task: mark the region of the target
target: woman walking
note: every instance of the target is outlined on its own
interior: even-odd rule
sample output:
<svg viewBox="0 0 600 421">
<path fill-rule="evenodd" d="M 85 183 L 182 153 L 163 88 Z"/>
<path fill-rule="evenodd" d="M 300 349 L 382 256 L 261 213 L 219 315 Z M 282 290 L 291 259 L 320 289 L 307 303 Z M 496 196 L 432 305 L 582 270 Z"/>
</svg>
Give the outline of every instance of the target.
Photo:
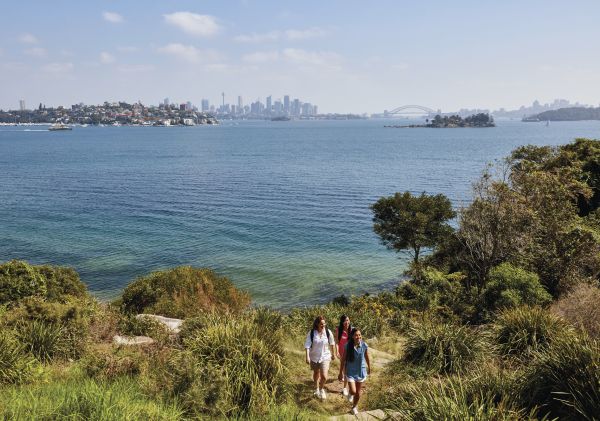
<svg viewBox="0 0 600 421">
<path fill-rule="evenodd" d="M 348 342 L 352 328 L 351 328 L 349 316 L 343 315 L 340 318 L 338 327 L 336 331 L 336 337 L 338 341 L 338 357 L 340 361 L 340 367 L 338 377 L 342 381 L 343 379 L 343 388 L 342 393 L 344 397 L 348 397 L 348 383 L 347 379 L 342 370 L 342 362 L 345 356 L 345 347 Z"/>
<path fill-rule="evenodd" d="M 362 389 L 363 385 L 371 371 L 370 366 L 370 360 L 368 352 L 368 347 L 366 343 L 362 341 L 362 335 L 358 328 L 352 329 L 350 338 L 346 346 L 346 353 L 345 358 L 341 361 L 342 367 L 342 371 L 348 380 L 350 392 L 347 399 L 353 404 L 352 411 L 354 415 L 358 414 L 357 406 L 362 394 Z M 341 373 L 339 377 L 341 379 Z"/>
<path fill-rule="evenodd" d="M 335 344 L 333 336 L 330 330 L 326 328 L 326 323 L 323 316 L 318 316 L 314 321 L 312 329 L 308 333 L 305 342 L 306 358 L 306 362 L 310 367 L 313 372 L 313 378 L 315 390 L 314 395 L 321 399 L 326 399 L 326 393 L 324 387 L 326 381 L 330 363 L 335 357 Z"/>
</svg>

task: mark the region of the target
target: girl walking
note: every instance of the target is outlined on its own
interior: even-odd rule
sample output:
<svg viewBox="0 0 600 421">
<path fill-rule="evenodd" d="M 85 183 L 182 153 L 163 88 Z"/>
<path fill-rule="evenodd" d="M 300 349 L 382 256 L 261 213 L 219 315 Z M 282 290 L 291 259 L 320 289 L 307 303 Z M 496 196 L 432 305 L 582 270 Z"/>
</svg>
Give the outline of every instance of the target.
<svg viewBox="0 0 600 421">
<path fill-rule="evenodd" d="M 314 321 L 312 329 L 308 333 L 305 341 L 306 363 L 310 365 L 312 371 L 315 390 L 314 395 L 321 399 L 326 399 L 326 393 L 324 387 L 326 381 L 330 363 L 335 357 L 335 344 L 333 335 L 330 330 L 326 328 L 326 323 L 323 316 L 318 316 Z"/>
<path fill-rule="evenodd" d="M 344 360 L 345 354 L 345 348 L 348 341 L 350 337 L 351 329 L 350 320 L 348 316 L 342 315 L 340 318 L 338 327 L 336 331 L 336 337 L 338 341 L 338 357 L 340 361 L 340 367 L 338 375 L 339 379 L 341 375 L 341 382 L 343 379 L 343 388 L 342 393 L 344 397 L 348 397 L 348 381 L 342 370 L 343 367 L 341 362 Z"/>
<path fill-rule="evenodd" d="M 362 394 L 362 388 L 371 370 L 367 344 L 362 341 L 362 335 L 358 328 L 352 329 L 350 338 L 346 346 L 346 351 L 345 358 L 341 361 L 342 367 L 342 371 L 348 380 L 349 390 L 350 388 L 348 399 L 353 405 L 351 410 L 354 415 L 358 414 L 357 406 Z M 338 378 L 341 380 L 342 373 Z"/>
</svg>

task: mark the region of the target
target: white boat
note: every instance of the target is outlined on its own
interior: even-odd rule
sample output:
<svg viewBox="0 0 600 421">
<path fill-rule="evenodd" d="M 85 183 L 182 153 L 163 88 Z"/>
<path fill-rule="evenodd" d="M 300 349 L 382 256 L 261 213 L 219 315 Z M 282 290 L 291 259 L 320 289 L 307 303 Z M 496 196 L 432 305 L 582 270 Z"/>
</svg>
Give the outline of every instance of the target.
<svg viewBox="0 0 600 421">
<path fill-rule="evenodd" d="M 55 123 L 50 126 L 49 126 L 48 130 L 52 131 L 71 130 L 73 128 L 63 123 Z"/>
</svg>

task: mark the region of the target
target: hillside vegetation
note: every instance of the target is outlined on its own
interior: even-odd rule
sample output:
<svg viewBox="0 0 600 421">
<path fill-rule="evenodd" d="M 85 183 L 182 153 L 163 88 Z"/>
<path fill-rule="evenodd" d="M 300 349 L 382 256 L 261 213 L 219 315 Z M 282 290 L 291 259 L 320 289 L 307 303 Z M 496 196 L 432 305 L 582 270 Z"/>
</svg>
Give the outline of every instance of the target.
<svg viewBox="0 0 600 421">
<path fill-rule="evenodd" d="M 148 274 L 132 281 L 114 303 L 101 303 L 91 297 L 74 269 L 44 265 L 38 266 L 15 260 L 0 265 L 0 413 L 3 419 L 20 420 L 36 419 L 147 420 L 224 419 L 311 420 L 345 413 L 350 407 L 332 392 L 338 390 L 337 380 L 328 381 L 329 399 L 322 402 L 312 397 L 310 373 L 303 360 L 302 342 L 315 316 L 323 315 L 332 329 L 342 313 L 349 316 L 353 326 L 359 326 L 374 355 L 376 369 L 367 383 L 366 399 L 361 401 L 361 409 L 384 409 L 392 420 L 488 420 L 597 419 L 600 412 L 600 141 L 580 139 L 557 148 L 526 146 L 517 149 L 497 168 L 491 168 L 475 183 L 473 200 L 466 208 L 451 210 L 444 195 L 397 193 L 372 205 L 375 232 L 392 252 L 411 254 L 412 260 L 404 281 L 391 291 L 356 297 L 339 296 L 329 304 L 291 310 L 286 314 L 272 309 L 251 307 L 249 294 L 237 289 L 231 281 L 206 268 L 180 267 Z M 178 335 L 151 319 L 134 317 L 142 312 L 185 319 Z M 116 346 L 112 340 L 116 336 L 146 335 L 155 340 L 144 346 Z M 334 378 L 338 367 L 334 361 L 329 376 Z"/>
</svg>

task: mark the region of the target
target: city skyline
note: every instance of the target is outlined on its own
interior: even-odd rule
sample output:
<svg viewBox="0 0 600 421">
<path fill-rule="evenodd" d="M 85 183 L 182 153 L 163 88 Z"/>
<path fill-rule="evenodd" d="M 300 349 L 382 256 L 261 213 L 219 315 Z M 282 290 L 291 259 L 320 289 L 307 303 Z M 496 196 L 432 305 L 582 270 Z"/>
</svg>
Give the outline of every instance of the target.
<svg viewBox="0 0 600 421">
<path fill-rule="evenodd" d="M 216 105 L 223 92 L 231 92 L 228 102 L 236 105 L 237 95 L 266 102 L 265 92 L 295 93 L 318 105 L 321 112 L 376 113 L 406 104 L 418 104 L 435 109 L 450 110 L 472 107 L 491 109 L 514 109 L 537 98 L 542 104 L 557 98 L 569 98 L 574 102 L 597 104 L 600 100 L 600 56 L 590 53 L 586 40 L 600 38 L 600 30 L 593 19 L 600 14 L 600 4 L 594 1 L 556 2 L 505 2 L 500 6 L 463 1 L 452 4 L 433 2 L 422 4 L 385 1 L 367 7 L 357 1 L 306 2 L 295 4 L 241 0 L 215 4 L 184 1 L 154 4 L 109 1 L 42 3 L 32 6 L 13 2 L 4 6 L 0 21 L 0 109 L 14 108 L 20 99 L 31 105 L 41 102 L 50 105 L 120 101 L 152 103 L 167 96 L 187 101 L 207 98 Z"/>
</svg>

